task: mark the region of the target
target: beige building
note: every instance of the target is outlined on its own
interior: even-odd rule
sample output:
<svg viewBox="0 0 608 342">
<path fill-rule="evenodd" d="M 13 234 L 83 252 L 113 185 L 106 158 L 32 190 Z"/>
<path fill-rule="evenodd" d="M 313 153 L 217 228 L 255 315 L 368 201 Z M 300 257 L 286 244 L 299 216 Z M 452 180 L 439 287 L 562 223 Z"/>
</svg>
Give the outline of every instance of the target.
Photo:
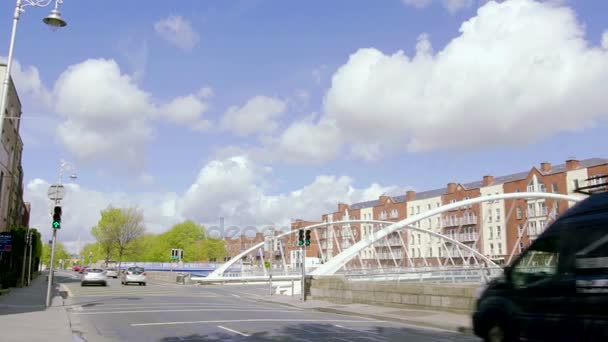
<svg viewBox="0 0 608 342">
<path fill-rule="evenodd" d="M 9 84 L 9 90 L 6 104 L 5 119 L 1 136 L 0 161 L 0 231 L 5 231 L 12 226 L 27 225 L 30 223 L 24 221 L 25 213 L 28 209 L 23 201 L 23 176 L 22 161 L 23 143 L 20 136 L 21 103 L 12 79 Z M 0 63 L 0 75 L 4 75 L 6 71 L 6 65 Z"/>
</svg>

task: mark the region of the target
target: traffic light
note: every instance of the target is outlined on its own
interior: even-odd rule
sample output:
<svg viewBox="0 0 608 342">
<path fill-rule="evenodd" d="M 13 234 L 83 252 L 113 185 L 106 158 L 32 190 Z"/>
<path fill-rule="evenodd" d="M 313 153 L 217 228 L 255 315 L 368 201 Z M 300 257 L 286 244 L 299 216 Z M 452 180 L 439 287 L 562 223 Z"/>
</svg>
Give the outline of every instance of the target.
<svg viewBox="0 0 608 342">
<path fill-rule="evenodd" d="M 61 227 L 61 221 L 62 209 L 60 206 L 56 206 L 54 207 L 53 216 L 53 220 L 52 225 L 53 229 L 60 229 Z"/>
<path fill-rule="evenodd" d="M 305 239 L 305 244 L 306 246 L 310 246 L 311 242 L 310 239 L 311 241 L 311 230 L 306 230 Z"/>
<path fill-rule="evenodd" d="M 304 244 L 304 231 L 303 229 L 299 229 L 298 236 L 298 246 L 303 246 Z"/>
</svg>

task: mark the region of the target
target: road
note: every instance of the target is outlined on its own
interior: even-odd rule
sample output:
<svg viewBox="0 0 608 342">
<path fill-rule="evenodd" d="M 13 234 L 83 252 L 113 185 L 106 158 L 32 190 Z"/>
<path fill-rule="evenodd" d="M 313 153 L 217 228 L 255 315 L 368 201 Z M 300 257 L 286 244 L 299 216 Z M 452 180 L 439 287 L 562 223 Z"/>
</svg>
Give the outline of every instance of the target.
<svg viewBox="0 0 608 342">
<path fill-rule="evenodd" d="M 62 279 L 69 292 L 68 313 L 73 329 L 83 341 L 279 341 L 462 341 L 480 341 L 476 338 L 429 328 L 415 327 L 398 323 L 381 321 L 365 318 L 312 311 L 261 302 L 257 300 L 268 289 L 263 285 L 219 285 L 194 287 L 171 284 L 155 284 L 122 286 L 118 280 L 111 279 L 108 287 L 96 286 L 81 287 L 77 277 Z"/>
</svg>

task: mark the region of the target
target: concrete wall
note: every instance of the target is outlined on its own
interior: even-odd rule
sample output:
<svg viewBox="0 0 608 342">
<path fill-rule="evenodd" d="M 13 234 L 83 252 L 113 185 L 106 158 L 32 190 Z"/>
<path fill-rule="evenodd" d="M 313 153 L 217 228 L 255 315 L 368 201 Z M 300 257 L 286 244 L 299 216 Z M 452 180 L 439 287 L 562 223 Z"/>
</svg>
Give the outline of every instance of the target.
<svg viewBox="0 0 608 342">
<path fill-rule="evenodd" d="M 443 284 L 415 283 L 399 283 L 395 281 L 349 281 L 340 276 L 320 276 L 318 277 L 310 277 L 306 280 L 310 283 L 310 299 L 319 299 L 341 304 L 357 303 L 392 306 L 405 306 L 411 308 L 457 312 L 462 313 L 471 313 L 474 307 L 474 293 L 478 285 Z"/>
<path fill-rule="evenodd" d="M 148 281 L 159 282 L 176 283 L 176 281 L 178 273 L 176 272 L 151 271 L 146 271 L 146 278 Z"/>
</svg>

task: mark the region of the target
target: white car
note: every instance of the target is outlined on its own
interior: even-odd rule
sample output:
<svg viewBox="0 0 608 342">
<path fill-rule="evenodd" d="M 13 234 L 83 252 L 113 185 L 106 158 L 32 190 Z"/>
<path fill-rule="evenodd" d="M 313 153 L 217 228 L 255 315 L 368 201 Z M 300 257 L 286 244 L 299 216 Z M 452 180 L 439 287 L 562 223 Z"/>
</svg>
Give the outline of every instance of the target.
<svg viewBox="0 0 608 342">
<path fill-rule="evenodd" d="M 121 284 L 125 285 L 129 283 L 137 283 L 144 286 L 146 285 L 146 274 L 144 268 L 135 266 L 136 267 L 130 267 L 122 273 L 121 278 Z"/>
<path fill-rule="evenodd" d="M 81 286 L 84 286 L 90 284 L 100 284 L 104 286 L 107 286 L 107 282 L 105 272 L 103 269 L 95 268 L 88 268 L 83 274 L 81 280 Z"/>
<path fill-rule="evenodd" d="M 112 268 L 106 270 L 106 275 L 107 277 L 118 278 L 118 271 L 116 269 Z"/>
</svg>

